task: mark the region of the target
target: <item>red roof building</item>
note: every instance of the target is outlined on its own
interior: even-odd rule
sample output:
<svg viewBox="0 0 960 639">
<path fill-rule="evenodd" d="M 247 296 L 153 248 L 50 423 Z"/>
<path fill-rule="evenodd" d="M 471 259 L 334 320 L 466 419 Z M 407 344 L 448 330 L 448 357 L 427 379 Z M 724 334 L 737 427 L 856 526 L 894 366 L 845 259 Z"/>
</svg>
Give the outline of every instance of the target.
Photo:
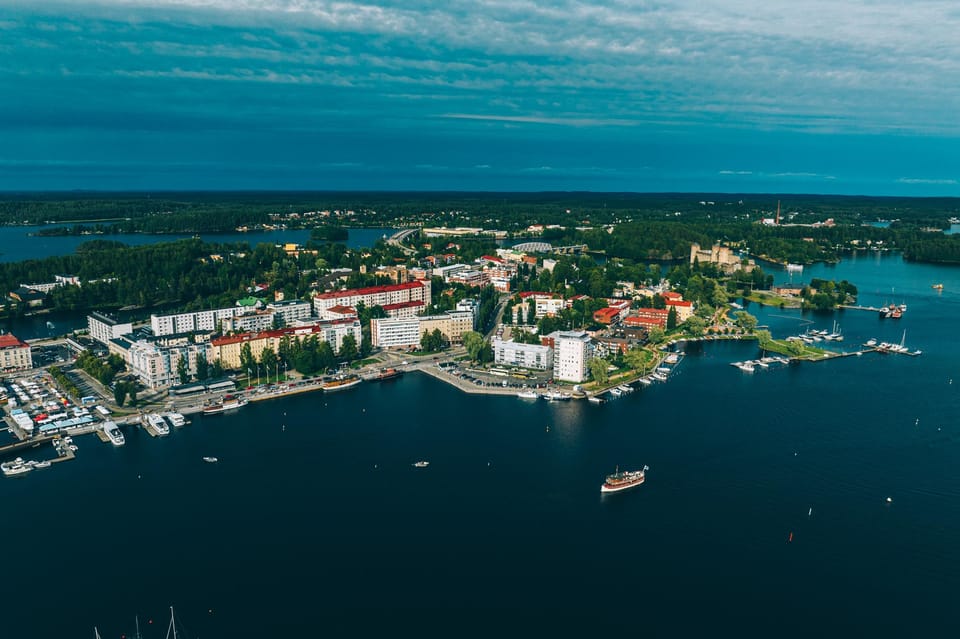
<svg viewBox="0 0 960 639">
<path fill-rule="evenodd" d="M 630 327 L 651 327 L 655 326 L 666 329 L 668 310 L 664 309 L 644 308 L 636 310 L 630 315 L 624 318 L 623 325 Z"/>
<path fill-rule="evenodd" d="M 608 325 L 616 321 L 620 315 L 620 310 L 616 308 L 608 307 L 595 311 L 593 314 L 593 320 L 599 323 Z"/>
</svg>

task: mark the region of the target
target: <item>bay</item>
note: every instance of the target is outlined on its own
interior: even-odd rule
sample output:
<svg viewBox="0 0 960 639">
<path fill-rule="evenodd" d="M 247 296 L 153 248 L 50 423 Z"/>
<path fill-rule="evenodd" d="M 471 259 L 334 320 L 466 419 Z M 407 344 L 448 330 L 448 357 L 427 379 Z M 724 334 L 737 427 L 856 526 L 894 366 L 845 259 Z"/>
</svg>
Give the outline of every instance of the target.
<svg viewBox="0 0 960 639">
<path fill-rule="evenodd" d="M 50 227 L 34 226 L 0 226 L 0 262 L 16 262 L 25 260 L 73 254 L 80 244 L 93 240 L 105 240 L 116 241 L 133 246 L 188 239 L 195 235 L 187 233 L 175 234 L 117 234 L 70 236 L 40 236 L 34 234 L 41 229 Z M 202 233 L 198 236 L 207 243 L 248 242 L 252 246 L 262 242 L 277 244 L 290 242 L 304 244 L 310 239 L 310 229 L 284 229 L 260 232 L 232 233 Z M 393 234 L 396 229 L 382 228 L 349 228 L 348 239 L 343 243 L 349 248 L 362 248 L 371 246 L 384 236 Z"/>
<path fill-rule="evenodd" d="M 40 637 L 81 636 L 97 624 L 103 637 L 129 636 L 137 613 L 146 637 L 163 637 L 171 604 L 192 637 L 428 635 L 595 635 L 604 631 L 672 637 L 716 633 L 755 636 L 949 636 L 955 627 L 952 604 L 960 576 L 960 423 L 960 345 L 954 333 L 960 305 L 958 270 L 909 263 L 889 254 L 805 269 L 804 278 L 828 276 L 858 283 L 864 304 L 908 303 L 908 310 L 899 322 L 856 310 L 819 314 L 752 305 L 748 309 L 778 337 L 841 323 L 846 351 L 872 337 L 924 350 L 921 357 L 875 354 L 743 373 L 729 363 L 759 356 L 755 343 L 694 342 L 669 380 L 605 404 L 524 402 L 511 397 L 470 396 L 419 373 L 330 395 L 309 395 L 254 404 L 233 415 L 203 418 L 161 440 L 127 429 L 128 445 L 116 450 L 90 437 L 80 438 L 77 460 L 0 483 L 8 550 L 3 590 L 5 635 Z M 649 464 L 647 483 L 627 493 L 601 496 L 599 488 L 606 473 Z M 220 463 L 203 464 L 203 455 L 216 455 Z"/>
</svg>

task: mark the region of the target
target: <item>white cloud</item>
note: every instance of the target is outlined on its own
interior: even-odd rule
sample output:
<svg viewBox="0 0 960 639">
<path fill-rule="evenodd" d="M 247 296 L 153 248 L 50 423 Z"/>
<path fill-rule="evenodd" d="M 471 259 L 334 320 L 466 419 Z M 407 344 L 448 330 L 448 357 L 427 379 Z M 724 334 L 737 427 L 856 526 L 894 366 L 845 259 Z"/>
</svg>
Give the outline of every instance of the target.
<svg viewBox="0 0 960 639">
<path fill-rule="evenodd" d="M 140 78 L 183 78 L 313 85 L 407 96 L 404 102 L 453 96 L 460 101 L 455 111 L 424 108 L 424 117 L 497 121 L 516 125 L 553 124 L 576 127 L 679 123 L 829 132 L 960 132 L 954 115 L 960 108 L 960 17 L 952 2 L 925 0 L 907 3 L 896 0 L 651 0 L 640 2 L 625 0 L 382 0 L 62 0 L 36 3 L 0 29 L 28 31 L 34 52 L 52 44 L 71 57 L 71 72 L 81 75 L 101 73 Z M 15 41 L 4 43 L 0 72 L 15 73 L 24 57 Z M 43 62 L 33 72 L 60 67 Z"/>
</svg>

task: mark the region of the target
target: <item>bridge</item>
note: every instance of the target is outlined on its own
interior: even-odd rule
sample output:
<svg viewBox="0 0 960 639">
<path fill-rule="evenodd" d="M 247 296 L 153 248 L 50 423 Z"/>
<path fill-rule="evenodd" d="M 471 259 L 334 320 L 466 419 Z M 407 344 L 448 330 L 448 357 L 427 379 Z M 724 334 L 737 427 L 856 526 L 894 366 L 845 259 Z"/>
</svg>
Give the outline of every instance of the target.
<svg viewBox="0 0 960 639">
<path fill-rule="evenodd" d="M 397 232 L 387 239 L 387 244 L 398 248 L 407 255 L 416 255 L 416 250 L 405 246 L 401 243 L 413 235 L 420 232 L 420 228 L 416 227 L 414 228 L 404 229 Z"/>
<path fill-rule="evenodd" d="M 583 244 L 554 247 L 550 242 L 534 241 L 517 244 L 511 247 L 513 250 L 536 253 L 579 254 L 586 252 L 589 250 L 587 245 Z"/>
</svg>

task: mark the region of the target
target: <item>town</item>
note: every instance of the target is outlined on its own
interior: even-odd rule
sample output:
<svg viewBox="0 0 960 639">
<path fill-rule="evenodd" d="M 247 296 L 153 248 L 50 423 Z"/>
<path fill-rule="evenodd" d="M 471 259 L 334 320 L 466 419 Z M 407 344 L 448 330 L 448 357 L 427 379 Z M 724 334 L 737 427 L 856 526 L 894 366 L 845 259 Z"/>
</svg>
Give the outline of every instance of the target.
<svg viewBox="0 0 960 639">
<path fill-rule="evenodd" d="M 663 273 L 658 265 L 637 267 L 605 254 L 598 263 L 585 244 L 555 247 L 542 240 L 495 248 L 468 261 L 470 243 L 483 229 L 455 228 L 401 229 L 356 267 L 324 268 L 303 298 L 287 299 L 286 290 L 267 281 L 255 282 L 231 306 L 152 315 L 146 320 L 121 319 L 119 313 L 89 312 L 85 331 L 28 344 L 11 334 L 0 336 L 0 366 L 8 378 L 4 392 L 9 431 L 16 436 L 10 451 L 38 441 L 53 441 L 64 460 L 72 451 L 62 438 L 90 431 L 117 445 L 115 423 L 138 424 L 156 437 L 186 423 L 185 413 L 215 414 L 291 393 L 344 390 L 362 382 L 391 378 L 418 369 L 467 391 L 559 400 L 588 398 L 597 403 L 631 390 L 630 384 L 664 381 L 682 356 L 668 347 L 678 341 L 694 339 L 760 339 L 777 349 L 735 298 L 789 306 L 826 299 L 830 305 L 855 301 L 856 288 L 842 281 L 775 287 L 755 262 L 727 246 L 690 244 L 688 260 Z M 117 276 L 84 282 L 78 276 L 57 274 L 50 283 L 24 283 L 9 294 L 12 302 L 41 311 L 47 296 L 117 280 Z M 315 257 L 317 250 L 289 243 L 268 248 L 290 260 Z M 242 254 L 209 254 L 199 261 L 210 264 L 246 257 Z"/>
</svg>

